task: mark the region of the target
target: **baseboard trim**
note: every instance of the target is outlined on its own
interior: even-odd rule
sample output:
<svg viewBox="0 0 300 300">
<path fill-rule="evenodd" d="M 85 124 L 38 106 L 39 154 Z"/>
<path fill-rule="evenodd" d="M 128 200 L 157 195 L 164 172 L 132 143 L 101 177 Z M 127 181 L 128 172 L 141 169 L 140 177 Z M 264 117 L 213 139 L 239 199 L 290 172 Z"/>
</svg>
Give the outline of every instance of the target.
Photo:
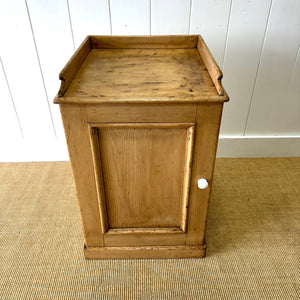
<svg viewBox="0 0 300 300">
<path fill-rule="evenodd" d="M 285 136 L 277 137 L 263 137 L 220 137 L 218 145 L 217 157 L 226 157 L 230 158 L 241 157 L 300 157 L 300 136 L 290 137 L 283 137 Z"/>
<path fill-rule="evenodd" d="M 0 151 L 0 162 L 19 162 L 42 161 L 68 161 L 69 159 L 67 147 L 65 139 L 22 139 L 18 140 L 14 140 L 6 141 L 1 144 Z"/>
</svg>

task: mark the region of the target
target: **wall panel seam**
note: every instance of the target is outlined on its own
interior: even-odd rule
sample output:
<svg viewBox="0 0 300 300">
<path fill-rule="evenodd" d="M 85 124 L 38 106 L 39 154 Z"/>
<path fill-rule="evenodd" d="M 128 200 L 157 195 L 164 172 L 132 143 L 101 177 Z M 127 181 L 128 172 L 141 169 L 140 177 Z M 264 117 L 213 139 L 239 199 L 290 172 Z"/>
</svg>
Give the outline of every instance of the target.
<svg viewBox="0 0 300 300">
<path fill-rule="evenodd" d="M 289 89 L 291 80 L 292 80 L 292 78 L 296 69 L 297 62 L 300 52 L 300 42 L 299 44 L 297 54 L 296 54 L 294 62 L 293 67 L 289 76 L 287 87 L 287 91 Z"/>
<path fill-rule="evenodd" d="M 76 50 L 75 45 L 74 35 L 73 32 L 73 28 L 71 16 L 69 4 L 69 0 L 66 0 L 67 4 L 69 19 L 70 28 L 71 32 L 72 39 L 74 51 Z"/>
<path fill-rule="evenodd" d="M 21 124 L 17 111 L 14 101 L 13 97 L 8 80 L 5 70 L 4 65 L 2 61 L 2 59 L 0 56 L 0 61 L 4 76 L 8 90 L 12 103 L 17 120 L 18 124 L 21 134 L 22 138 L 24 138 L 24 136 Z"/>
<path fill-rule="evenodd" d="M 152 34 L 152 0 L 149 0 L 150 4 L 149 2 L 150 6 L 150 13 L 149 14 L 150 20 L 149 21 L 150 27 L 149 31 L 150 29 L 150 37 Z"/>
<path fill-rule="evenodd" d="M 246 134 L 248 122 L 252 105 L 257 82 L 257 80 L 261 64 L 262 60 L 262 56 L 263 56 L 266 39 L 269 26 L 270 16 L 272 11 L 273 5 L 273 0 L 271 0 L 266 24 L 264 34 L 264 36 L 261 48 L 260 50 L 259 59 L 256 70 L 255 77 L 251 93 L 250 100 L 246 117 L 243 133 L 243 136 L 247 135 Z"/>
<path fill-rule="evenodd" d="M 45 94 L 47 103 L 48 109 L 50 116 L 51 121 L 53 130 L 54 131 L 55 139 L 57 139 L 57 135 L 55 126 L 51 110 L 50 105 L 48 94 L 46 87 L 46 86 L 43 73 L 41 64 L 38 50 L 36 42 L 33 28 L 30 14 L 29 9 L 27 2 L 27 0 L 25 0 L 25 4 L 28 18 L 30 26 L 30 28 L 34 44 L 35 52 L 36 52 L 36 56 L 38 63 L 41 77 Z"/>
<path fill-rule="evenodd" d="M 112 21 L 111 6 L 111 2 L 112 1 L 108 0 L 109 15 L 110 25 L 110 32 L 112 36 L 113 34 L 112 25 Z"/>
<path fill-rule="evenodd" d="M 232 10 L 232 1 L 234 0 L 231 0 L 230 5 L 228 20 L 227 24 L 227 28 L 225 42 L 224 46 L 223 55 L 221 63 L 222 67 L 221 68 L 223 71 L 224 67 L 224 63 L 227 50 L 228 42 L 229 29 L 231 20 Z"/>
<path fill-rule="evenodd" d="M 192 19 L 192 14 L 193 0 L 190 0 L 190 5 L 189 20 L 189 29 L 188 34 L 191 34 L 191 25 L 192 21 L 191 23 Z"/>
</svg>

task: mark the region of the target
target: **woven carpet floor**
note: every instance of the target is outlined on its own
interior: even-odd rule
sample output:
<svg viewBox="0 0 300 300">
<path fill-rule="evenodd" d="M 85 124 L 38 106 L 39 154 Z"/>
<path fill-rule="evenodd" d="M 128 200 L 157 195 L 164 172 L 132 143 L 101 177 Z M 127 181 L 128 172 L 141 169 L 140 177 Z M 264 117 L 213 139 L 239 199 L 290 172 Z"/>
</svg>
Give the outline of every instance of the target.
<svg viewBox="0 0 300 300">
<path fill-rule="evenodd" d="M 299 269 L 300 237 L 300 217 L 299 213 L 300 197 L 300 158 L 276 158 L 274 159 L 217 159 L 214 181 L 207 226 L 207 257 L 203 259 L 93 260 L 85 260 L 83 254 L 83 238 L 69 162 L 23 163 L 0 163 L 1 235 L 1 286 L 0 299 L 285 299 L 300 299 Z"/>
</svg>

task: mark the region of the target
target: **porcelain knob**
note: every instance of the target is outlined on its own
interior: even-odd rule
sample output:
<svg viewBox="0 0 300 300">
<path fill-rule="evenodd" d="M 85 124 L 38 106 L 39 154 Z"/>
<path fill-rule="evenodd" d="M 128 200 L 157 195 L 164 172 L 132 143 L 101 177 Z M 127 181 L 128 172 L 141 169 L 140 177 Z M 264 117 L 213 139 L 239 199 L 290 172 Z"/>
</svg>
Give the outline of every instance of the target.
<svg viewBox="0 0 300 300">
<path fill-rule="evenodd" d="M 206 179 L 204 178 L 200 178 L 202 179 L 199 179 L 197 183 L 198 183 L 198 188 L 201 189 L 206 189 L 208 187 L 208 183 Z"/>
</svg>

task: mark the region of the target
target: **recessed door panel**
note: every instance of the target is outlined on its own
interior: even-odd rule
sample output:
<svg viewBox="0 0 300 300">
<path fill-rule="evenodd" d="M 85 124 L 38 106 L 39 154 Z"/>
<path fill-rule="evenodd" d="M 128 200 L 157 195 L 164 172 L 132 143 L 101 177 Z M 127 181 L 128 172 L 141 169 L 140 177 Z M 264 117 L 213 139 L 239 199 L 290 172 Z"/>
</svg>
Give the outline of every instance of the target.
<svg viewBox="0 0 300 300">
<path fill-rule="evenodd" d="M 106 208 L 108 229 L 145 228 L 172 228 L 183 231 L 186 220 L 186 211 L 188 196 L 191 154 L 193 139 L 193 124 L 188 123 L 140 123 L 136 124 L 126 123 L 122 124 L 114 123 L 104 123 L 92 126 L 96 126 L 92 129 L 98 132 L 94 135 L 98 140 L 96 144 L 99 149 L 99 156 L 101 160 L 101 165 Z"/>
</svg>

